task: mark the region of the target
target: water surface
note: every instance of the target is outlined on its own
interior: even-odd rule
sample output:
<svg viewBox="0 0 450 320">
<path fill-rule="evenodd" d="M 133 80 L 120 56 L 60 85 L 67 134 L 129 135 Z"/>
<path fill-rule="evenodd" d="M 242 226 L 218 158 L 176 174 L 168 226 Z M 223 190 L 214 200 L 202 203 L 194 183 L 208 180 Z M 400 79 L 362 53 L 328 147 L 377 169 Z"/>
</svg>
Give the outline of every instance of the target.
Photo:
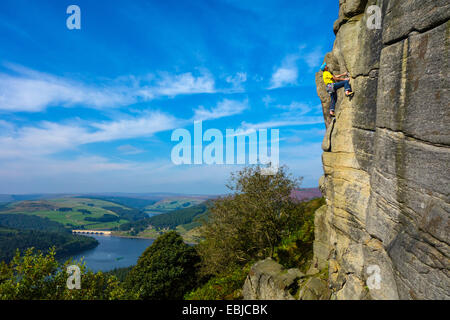
<svg viewBox="0 0 450 320">
<path fill-rule="evenodd" d="M 88 250 L 73 256 L 74 259 L 78 260 L 83 257 L 87 267 L 95 272 L 100 271 L 108 271 L 117 268 L 127 267 L 136 264 L 139 257 L 145 249 L 153 243 L 154 239 L 142 239 L 124 238 L 111 236 L 89 235 L 98 240 L 99 244 L 96 248 Z"/>
</svg>

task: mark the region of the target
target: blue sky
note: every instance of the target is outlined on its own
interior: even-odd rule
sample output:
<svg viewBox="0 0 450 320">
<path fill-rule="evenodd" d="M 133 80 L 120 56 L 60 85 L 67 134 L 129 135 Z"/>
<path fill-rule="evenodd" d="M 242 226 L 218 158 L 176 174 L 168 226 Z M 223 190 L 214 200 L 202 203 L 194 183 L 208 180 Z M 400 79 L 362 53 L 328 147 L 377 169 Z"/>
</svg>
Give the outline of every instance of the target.
<svg viewBox="0 0 450 320">
<path fill-rule="evenodd" d="M 243 130 L 280 129 L 280 164 L 287 164 L 294 176 L 304 176 L 303 187 L 316 187 L 322 172 L 320 147 L 324 131 L 322 114 L 314 83 L 314 75 L 335 40 L 331 27 L 338 14 L 338 1 L 227 1 L 171 1 L 102 1 L 98 0 L 44 1 L 6 0 L 0 6 L 0 193 L 93 192 L 173 192 L 210 194 L 223 193 L 229 173 L 239 169 L 239 165 L 173 165 L 170 155 L 176 143 L 171 141 L 171 133 L 179 127 L 193 132 L 193 121 L 202 119 L 204 131 L 209 128 Z M 67 6 L 77 4 L 81 10 L 81 30 L 69 30 L 66 26 Z"/>
</svg>

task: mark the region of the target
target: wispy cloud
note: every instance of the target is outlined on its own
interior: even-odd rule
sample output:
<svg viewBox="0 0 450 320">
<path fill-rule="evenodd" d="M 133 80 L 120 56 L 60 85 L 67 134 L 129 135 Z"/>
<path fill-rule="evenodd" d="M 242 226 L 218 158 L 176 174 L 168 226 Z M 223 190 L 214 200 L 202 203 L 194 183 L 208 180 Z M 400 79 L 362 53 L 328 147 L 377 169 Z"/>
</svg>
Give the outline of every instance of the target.
<svg viewBox="0 0 450 320">
<path fill-rule="evenodd" d="M 262 99 L 262 101 L 266 107 L 270 107 L 268 106 L 270 105 L 276 100 L 274 99 L 269 95 L 265 95 Z"/>
<path fill-rule="evenodd" d="M 177 75 L 162 73 L 158 76 L 150 75 L 141 78 L 135 77 L 123 77 L 106 83 L 102 85 L 93 85 L 28 69 L 23 67 L 9 64 L 7 68 L 12 70 L 14 74 L 0 73 L 0 110 L 36 112 L 41 111 L 51 106 L 60 106 L 65 107 L 80 106 L 94 108 L 108 108 L 128 105 L 140 101 L 147 101 L 158 97 L 215 92 L 213 76 L 206 72 L 196 77 L 190 72 Z"/>
<path fill-rule="evenodd" d="M 273 128 L 277 128 L 291 126 L 310 125 L 323 123 L 323 117 L 305 117 L 304 119 L 292 120 L 285 119 L 273 120 L 257 123 L 252 123 L 242 122 L 241 127 L 244 130 L 248 130 L 252 129 L 253 130 Z"/>
<path fill-rule="evenodd" d="M 232 90 L 237 91 L 243 91 L 244 89 L 243 85 L 247 80 L 247 73 L 243 72 L 239 72 L 232 76 L 231 75 L 226 78 L 226 82 L 232 84 Z"/>
<path fill-rule="evenodd" d="M 322 59 L 323 61 L 324 54 L 321 48 L 320 47 L 316 47 L 315 49 L 306 53 L 302 56 L 304 60 L 310 69 L 318 68 L 318 67 L 321 63 Z"/>
<path fill-rule="evenodd" d="M 15 76 L 4 74 L 0 74 L 0 110 L 37 112 L 43 110 L 47 107 L 52 106 L 59 106 L 68 107 L 78 105 L 83 105 L 87 107 L 99 108 L 106 107 L 113 107 L 132 103 L 135 99 L 123 88 L 116 87 L 112 88 L 90 87 L 83 84 L 48 75 L 43 75 L 39 77 Z"/>
<path fill-rule="evenodd" d="M 289 112 L 289 114 L 283 114 L 280 116 L 286 116 L 293 117 L 295 113 L 296 117 L 304 115 L 308 113 L 312 110 L 312 107 L 304 103 L 293 101 L 291 104 L 287 105 L 277 105 L 276 108 Z"/>
<path fill-rule="evenodd" d="M 191 72 L 178 75 L 171 75 L 167 73 L 163 74 L 161 79 L 157 81 L 156 85 L 152 88 L 147 89 L 149 93 L 152 93 L 156 96 L 174 96 L 184 94 L 209 93 L 215 92 L 214 85 L 214 80 L 212 76 L 208 73 L 202 75 L 197 77 L 193 76 Z"/>
<path fill-rule="evenodd" d="M 184 193 L 188 192 L 186 186 L 206 184 L 208 193 L 221 193 L 224 189 L 223 185 L 230 173 L 240 167 L 235 165 L 224 166 L 176 166 L 170 161 L 170 157 L 163 159 L 156 159 L 146 163 L 132 161 L 120 162 L 97 156 L 87 156 L 66 160 L 38 157 L 8 161 L 4 161 L 0 167 L 0 175 L 5 183 L 0 183 L 0 193 L 11 193 L 36 192 L 37 187 L 40 193 L 51 192 L 85 193 L 90 192 L 156 192 L 167 191 Z"/>
<path fill-rule="evenodd" d="M 324 54 L 321 47 L 316 47 L 312 49 L 305 45 L 301 45 L 298 47 L 298 51 L 287 55 L 283 60 L 280 66 L 276 68 L 271 78 L 270 85 L 268 89 L 274 89 L 290 85 L 298 85 L 299 67 L 299 63 L 302 62 L 306 64 L 310 70 L 317 68 L 323 58 Z"/>
<path fill-rule="evenodd" d="M 278 67 L 272 75 L 270 82 L 270 85 L 269 89 L 273 89 L 281 87 L 288 85 L 293 85 L 297 83 L 298 73 L 297 61 L 300 57 L 296 54 L 292 54 L 285 57 L 280 67 Z"/>
<path fill-rule="evenodd" d="M 105 171 L 128 170 L 132 168 L 131 164 L 125 163 L 113 162 L 106 158 L 97 156 L 89 156 L 85 157 L 77 157 L 69 160 L 53 159 L 41 157 L 34 157 L 27 159 L 16 159 L 2 162 L 2 166 L 0 168 L 0 176 L 7 179 L 15 178 L 14 179 L 23 178 L 27 179 L 36 177 L 43 178 L 55 177 L 58 178 L 67 174 L 71 175 L 75 178 L 79 174 L 90 174 Z"/>
<path fill-rule="evenodd" d="M 159 132 L 175 128 L 180 125 L 180 120 L 168 115 L 163 114 L 159 112 L 151 112 L 144 116 L 136 118 L 123 119 L 105 122 L 94 122 L 82 125 L 77 123 L 67 124 L 62 124 L 46 121 L 42 122 L 37 126 L 32 126 L 24 127 L 12 130 L 8 134 L 0 136 L 0 158 L 21 158 L 39 155 L 47 155 L 67 150 L 73 149 L 80 145 L 97 142 L 105 142 L 117 140 L 149 136 Z"/>
<path fill-rule="evenodd" d="M 1 120 L 0 125 L 0 158 L 21 158 L 39 155 L 48 155 L 67 150 L 72 150 L 81 145 L 92 143 L 103 142 L 145 137 L 149 137 L 157 133 L 180 127 L 185 125 L 193 120 L 208 120 L 217 119 L 241 113 L 248 108 L 248 100 L 239 101 L 224 99 L 211 109 L 200 107 L 194 110 L 194 117 L 190 120 L 182 119 L 157 111 L 150 111 L 142 113 L 135 117 L 128 116 L 110 121 L 94 122 L 82 122 L 76 119 L 70 122 L 60 123 L 45 121 L 40 122 L 33 126 L 16 127 L 13 123 Z M 119 151 L 133 155 L 139 151 L 129 146 L 123 146 Z"/>
<path fill-rule="evenodd" d="M 194 110 L 194 120 L 209 120 L 221 118 L 234 115 L 241 113 L 248 108 L 248 100 L 240 101 L 224 99 L 218 103 L 214 108 L 208 109 L 202 106 Z"/>
<path fill-rule="evenodd" d="M 132 155 L 139 154 L 144 152 L 144 150 L 138 148 L 128 144 L 126 145 L 122 145 L 118 147 L 117 148 L 118 151 L 125 155 Z"/>
</svg>

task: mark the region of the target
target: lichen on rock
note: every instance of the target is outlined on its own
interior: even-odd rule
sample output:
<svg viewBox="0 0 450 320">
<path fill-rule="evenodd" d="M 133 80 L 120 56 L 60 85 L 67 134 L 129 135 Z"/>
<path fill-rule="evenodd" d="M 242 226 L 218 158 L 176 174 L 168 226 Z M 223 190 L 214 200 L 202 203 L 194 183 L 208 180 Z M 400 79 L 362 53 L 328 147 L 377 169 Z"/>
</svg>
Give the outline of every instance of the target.
<svg viewBox="0 0 450 320">
<path fill-rule="evenodd" d="M 335 299 L 450 299 L 449 196 L 450 131 L 448 44 L 450 37 L 450 2 L 437 0 L 421 0 L 401 1 L 341 0 L 339 17 L 334 26 L 336 38 L 332 51 L 324 57 L 332 73 L 349 71 L 355 95 L 351 101 L 339 91 L 335 123 L 328 116 L 329 99 L 319 71 L 316 76 L 317 91 L 322 103 L 327 130 L 323 145 L 324 152 L 322 156 L 324 175 L 319 181 L 328 205 L 316 215 L 316 238 L 314 246 L 314 260 L 317 265 L 329 264 L 329 282 Z M 367 28 L 366 8 L 376 4 L 381 7 L 383 20 L 381 31 Z M 370 276 L 366 269 L 373 265 L 379 266 L 381 287 L 375 288 L 367 285 Z"/>
<path fill-rule="evenodd" d="M 288 285 L 283 277 L 283 268 L 273 261 L 255 265 L 246 282 L 244 298 L 256 299 L 450 299 L 450 200 L 450 131 L 449 80 L 450 2 L 446 0 L 340 0 L 339 19 L 333 24 L 336 37 L 332 52 L 327 53 L 324 59 L 332 73 L 350 72 L 354 97 L 350 100 L 339 90 L 335 119 L 330 118 L 328 110 L 330 99 L 322 79 L 322 71 L 316 74 L 317 93 L 322 103 L 324 119 L 327 129 L 322 146 L 323 152 L 322 158 L 324 174 L 318 183 L 327 203 L 315 212 L 314 256 L 308 273 L 296 280 L 291 277 Z M 367 8 L 378 5 L 382 13 L 381 29 L 367 28 Z M 288 290 L 296 283 L 299 288 L 294 295 Z"/>
</svg>

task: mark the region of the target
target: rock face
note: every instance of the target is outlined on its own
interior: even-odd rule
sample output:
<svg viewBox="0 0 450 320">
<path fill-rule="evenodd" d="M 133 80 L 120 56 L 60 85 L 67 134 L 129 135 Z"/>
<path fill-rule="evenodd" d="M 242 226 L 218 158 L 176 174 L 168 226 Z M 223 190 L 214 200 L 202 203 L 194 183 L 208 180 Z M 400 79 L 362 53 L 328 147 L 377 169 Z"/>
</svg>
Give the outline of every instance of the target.
<svg viewBox="0 0 450 320">
<path fill-rule="evenodd" d="M 304 274 L 299 270 L 295 268 L 290 269 L 286 269 L 270 258 L 260 261 L 253 265 L 245 282 L 243 289 L 243 297 L 247 300 L 311 300 L 328 299 L 330 296 L 330 291 L 325 280 L 318 277 Z"/>
<path fill-rule="evenodd" d="M 328 267 L 332 298 L 339 299 L 450 299 L 450 226 L 449 221 L 450 203 L 449 199 L 450 179 L 450 124 L 449 87 L 450 1 L 444 0 L 340 0 L 339 18 L 334 25 L 336 38 L 332 52 L 326 55 L 325 60 L 333 73 L 350 72 L 355 95 L 351 100 L 345 97 L 343 89 L 339 90 L 335 121 L 330 121 L 328 114 L 329 98 L 322 80 L 322 71 L 316 75 L 317 90 L 322 103 L 328 129 L 323 144 L 324 153 L 322 157 L 324 172 L 319 184 L 328 204 L 316 213 L 315 222 L 314 264 L 318 270 Z M 372 12 L 367 10 L 371 5 L 378 5 L 381 10 L 381 29 L 371 29 L 366 26 Z"/>
<path fill-rule="evenodd" d="M 303 274 L 297 269 L 293 269 L 285 270 L 281 265 L 269 258 L 260 261 L 253 265 L 245 282 L 243 289 L 243 297 L 247 300 L 295 300 L 291 293 L 289 289 L 295 289 L 296 282 Z"/>
</svg>

